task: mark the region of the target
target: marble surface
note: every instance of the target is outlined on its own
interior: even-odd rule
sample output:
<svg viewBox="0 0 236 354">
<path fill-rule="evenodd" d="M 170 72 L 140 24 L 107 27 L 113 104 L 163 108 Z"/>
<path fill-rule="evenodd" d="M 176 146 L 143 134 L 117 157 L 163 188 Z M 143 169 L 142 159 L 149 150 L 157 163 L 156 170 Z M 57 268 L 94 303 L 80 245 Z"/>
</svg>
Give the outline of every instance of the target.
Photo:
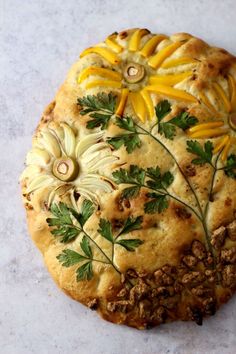
<svg viewBox="0 0 236 354">
<path fill-rule="evenodd" d="M 212 318 L 206 321 L 203 327 L 199 327 L 192 323 L 177 323 L 163 326 L 153 330 L 140 332 L 125 327 L 113 325 L 99 319 L 96 314 L 70 299 L 58 290 L 45 269 L 40 255 L 29 238 L 26 226 L 24 211 L 21 204 L 18 177 L 23 168 L 24 157 L 31 144 L 31 137 L 44 106 L 52 99 L 57 88 L 63 80 L 68 69 L 83 48 L 101 40 L 109 33 L 131 27 L 147 27 L 154 31 L 171 33 L 178 31 L 187 31 L 204 38 L 211 43 L 221 46 L 236 53 L 235 0 L 180 1 L 140 0 L 66 0 L 0 0 L 0 113 L 0 184 L 1 188 L 0 207 L 0 350 L 2 354 L 121 354 L 214 354 L 232 354 L 236 352 L 236 297 Z"/>
</svg>

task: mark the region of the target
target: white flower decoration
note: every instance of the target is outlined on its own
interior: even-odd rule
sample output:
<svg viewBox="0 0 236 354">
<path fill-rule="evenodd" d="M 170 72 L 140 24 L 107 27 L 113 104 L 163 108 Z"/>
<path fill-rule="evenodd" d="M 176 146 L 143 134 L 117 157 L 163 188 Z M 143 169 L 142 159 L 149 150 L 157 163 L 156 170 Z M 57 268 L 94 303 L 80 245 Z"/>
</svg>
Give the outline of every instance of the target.
<svg viewBox="0 0 236 354">
<path fill-rule="evenodd" d="M 20 179 L 27 179 L 26 193 L 29 194 L 37 190 L 46 188 L 50 191 L 48 197 L 47 204 L 50 205 L 56 194 L 58 194 L 63 187 L 70 196 L 73 205 L 76 206 L 74 191 L 97 204 L 98 202 L 97 190 L 109 193 L 113 190 L 113 186 L 112 181 L 101 173 L 105 166 L 109 165 L 117 161 L 118 157 L 114 156 L 108 144 L 102 140 L 104 133 L 103 131 L 90 134 L 80 139 L 69 125 L 65 123 L 62 123 L 55 128 L 48 127 L 41 132 L 34 143 L 32 149 L 28 154 L 26 160 L 27 166 Z"/>
</svg>

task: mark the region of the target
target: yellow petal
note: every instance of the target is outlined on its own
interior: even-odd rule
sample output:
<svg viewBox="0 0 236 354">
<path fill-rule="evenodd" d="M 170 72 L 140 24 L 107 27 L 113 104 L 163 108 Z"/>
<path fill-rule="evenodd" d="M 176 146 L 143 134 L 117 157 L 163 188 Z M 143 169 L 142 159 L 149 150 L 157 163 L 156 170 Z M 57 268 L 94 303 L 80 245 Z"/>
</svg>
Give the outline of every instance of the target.
<svg viewBox="0 0 236 354">
<path fill-rule="evenodd" d="M 194 133 L 194 132 L 203 130 L 211 128 L 216 128 L 221 127 L 225 124 L 224 123 L 223 121 L 219 121 L 215 122 L 208 122 L 199 124 L 192 127 L 188 129 L 189 134 L 190 133 Z"/>
<path fill-rule="evenodd" d="M 151 98 L 149 92 L 144 89 L 140 91 L 140 93 L 143 98 L 147 108 L 149 114 L 149 118 L 150 120 L 154 117 L 155 113 L 152 99 Z"/>
<path fill-rule="evenodd" d="M 175 42 L 162 49 L 149 59 L 148 62 L 149 66 L 150 66 L 155 69 L 156 69 L 161 65 L 164 60 L 176 51 L 179 47 L 185 43 L 185 41 L 180 41 L 182 42 Z"/>
<path fill-rule="evenodd" d="M 169 75 L 158 75 L 150 76 L 149 81 L 150 84 L 152 85 L 159 84 L 163 84 L 172 86 L 182 81 L 186 78 L 192 76 L 193 73 L 190 71 L 186 72 L 177 74 Z"/>
<path fill-rule="evenodd" d="M 229 84 L 230 90 L 230 95 L 231 99 L 230 100 L 232 108 L 233 112 L 234 111 L 236 110 L 236 83 L 234 78 L 230 75 L 228 75 Z"/>
<path fill-rule="evenodd" d="M 116 115 L 122 116 L 123 112 L 125 108 L 126 103 L 128 96 L 129 90 L 126 88 L 125 88 L 121 90 L 120 100 L 116 110 Z"/>
<path fill-rule="evenodd" d="M 211 103 L 208 98 L 203 92 L 199 92 L 199 97 L 202 102 L 206 105 L 208 109 L 214 113 L 218 118 L 219 114 L 219 113 Z"/>
<path fill-rule="evenodd" d="M 198 102 L 198 101 L 195 97 L 188 93 L 182 90 L 176 89 L 166 85 L 157 84 L 159 85 L 154 85 L 146 86 L 146 90 L 159 94 L 171 97 L 175 99 L 187 101 L 192 102 Z"/>
<path fill-rule="evenodd" d="M 108 37 L 107 37 L 105 41 L 105 42 L 109 48 L 113 50 L 115 53 L 119 53 L 123 51 L 123 47 L 117 43 L 115 39 L 116 39 L 117 36 L 116 35 L 112 35 Z"/>
<path fill-rule="evenodd" d="M 167 38 L 167 36 L 162 34 L 158 35 L 156 35 L 152 37 L 152 38 L 148 40 L 140 51 L 140 54 L 146 58 L 150 56 L 155 50 L 156 46 L 163 40 Z"/>
<path fill-rule="evenodd" d="M 121 82 L 109 80 L 93 80 L 95 81 L 88 82 L 86 85 L 86 89 L 88 89 L 99 86 L 100 87 L 108 87 L 121 88 L 122 84 Z"/>
<path fill-rule="evenodd" d="M 215 154 L 221 150 L 227 143 L 229 139 L 230 139 L 228 135 L 224 136 L 215 146 L 213 152 Z"/>
<path fill-rule="evenodd" d="M 150 31 L 146 29 L 137 29 L 132 35 L 129 42 L 129 46 L 128 47 L 129 51 L 137 51 L 139 48 L 140 41 L 143 36 L 150 33 Z"/>
<path fill-rule="evenodd" d="M 231 106 L 230 102 L 221 86 L 217 83 L 215 83 L 217 82 L 213 83 L 213 86 L 215 90 L 222 100 L 226 111 L 229 113 L 231 110 Z"/>
<path fill-rule="evenodd" d="M 182 65 L 198 63 L 198 61 L 192 58 L 188 57 L 181 57 L 183 58 L 178 58 L 167 60 L 162 63 L 160 67 L 164 69 L 168 69 L 174 67 Z"/>
<path fill-rule="evenodd" d="M 223 150 L 222 153 L 221 157 L 222 161 L 225 161 L 227 157 L 230 147 L 231 143 L 231 139 L 229 139 L 225 145 Z"/>
<path fill-rule="evenodd" d="M 95 75 L 100 76 L 118 81 L 122 79 L 122 78 L 121 74 L 115 71 L 108 69 L 96 67 L 91 66 L 84 69 L 79 75 L 78 79 L 78 83 L 80 83 L 84 81 L 87 77 L 91 75 Z"/>
<path fill-rule="evenodd" d="M 146 109 L 144 100 L 141 95 L 137 92 L 131 92 L 129 95 L 129 97 L 131 101 L 132 106 L 135 112 L 139 119 L 143 122 L 145 122 L 146 118 Z"/>
<path fill-rule="evenodd" d="M 193 133 L 189 134 L 189 137 L 193 138 L 197 138 L 201 139 L 206 138 L 211 138 L 223 135 L 228 131 L 226 129 L 214 128 L 212 129 L 208 129 L 197 131 Z"/>
<path fill-rule="evenodd" d="M 114 65 L 117 65 L 121 60 L 115 53 L 106 48 L 100 47 L 91 47 L 86 49 L 80 54 L 80 58 L 81 58 L 89 54 L 94 53 L 100 55 L 109 62 Z"/>
</svg>

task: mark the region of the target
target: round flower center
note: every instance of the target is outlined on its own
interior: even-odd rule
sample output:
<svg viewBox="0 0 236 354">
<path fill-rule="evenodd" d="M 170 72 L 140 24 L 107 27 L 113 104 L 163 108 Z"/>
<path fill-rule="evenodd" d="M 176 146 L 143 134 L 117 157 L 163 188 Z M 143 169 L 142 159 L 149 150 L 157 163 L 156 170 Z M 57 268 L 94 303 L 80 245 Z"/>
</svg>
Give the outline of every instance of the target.
<svg viewBox="0 0 236 354">
<path fill-rule="evenodd" d="M 77 178 L 79 171 L 79 165 L 77 161 L 72 158 L 68 157 L 64 157 L 57 159 L 54 161 L 53 168 L 53 175 L 62 181 L 72 181 Z"/>
<path fill-rule="evenodd" d="M 144 66 L 136 63 L 128 63 L 125 67 L 123 72 L 125 80 L 129 83 L 136 83 L 140 81 L 144 78 L 145 74 L 145 71 Z"/>
</svg>

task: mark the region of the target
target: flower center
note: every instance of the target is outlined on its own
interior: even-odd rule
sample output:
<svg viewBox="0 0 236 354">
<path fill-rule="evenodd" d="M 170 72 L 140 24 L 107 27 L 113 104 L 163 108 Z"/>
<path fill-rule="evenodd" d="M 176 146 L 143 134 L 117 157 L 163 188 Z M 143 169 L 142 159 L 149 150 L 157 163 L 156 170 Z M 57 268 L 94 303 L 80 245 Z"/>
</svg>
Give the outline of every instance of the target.
<svg viewBox="0 0 236 354">
<path fill-rule="evenodd" d="M 125 67 L 123 72 L 125 80 L 129 83 L 136 83 L 140 81 L 144 78 L 145 74 L 145 71 L 144 66 L 141 65 L 136 63 L 128 63 Z"/>
<path fill-rule="evenodd" d="M 79 165 L 77 161 L 72 158 L 68 157 L 64 157 L 57 159 L 54 161 L 53 168 L 53 175 L 62 181 L 72 181 L 77 178 L 79 171 Z"/>
</svg>

